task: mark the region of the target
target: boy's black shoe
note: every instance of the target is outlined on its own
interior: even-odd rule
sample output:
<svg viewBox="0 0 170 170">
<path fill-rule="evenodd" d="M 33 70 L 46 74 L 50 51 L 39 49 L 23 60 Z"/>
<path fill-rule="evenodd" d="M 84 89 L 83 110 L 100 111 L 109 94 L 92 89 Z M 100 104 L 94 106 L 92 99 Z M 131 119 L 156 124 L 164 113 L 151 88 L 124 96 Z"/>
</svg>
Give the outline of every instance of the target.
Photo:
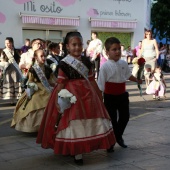
<svg viewBox="0 0 170 170">
<path fill-rule="evenodd" d="M 107 148 L 107 152 L 110 153 L 114 152 L 114 146 L 112 145 L 108 150 Z"/>
<path fill-rule="evenodd" d="M 75 165 L 76 164 L 82 166 L 83 164 L 83 159 L 76 159 L 74 158 Z"/>
<path fill-rule="evenodd" d="M 127 145 L 125 144 L 123 139 L 117 139 L 117 142 L 121 147 L 126 148 L 127 148 Z"/>
</svg>

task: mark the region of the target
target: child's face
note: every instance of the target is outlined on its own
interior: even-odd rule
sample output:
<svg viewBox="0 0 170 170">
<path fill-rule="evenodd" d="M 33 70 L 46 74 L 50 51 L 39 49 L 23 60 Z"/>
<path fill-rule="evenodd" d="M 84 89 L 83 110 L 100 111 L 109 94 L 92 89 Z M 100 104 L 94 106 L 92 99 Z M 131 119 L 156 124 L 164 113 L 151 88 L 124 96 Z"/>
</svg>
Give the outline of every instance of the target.
<svg viewBox="0 0 170 170">
<path fill-rule="evenodd" d="M 92 36 L 92 40 L 96 39 L 96 34 L 92 33 L 91 38 Z"/>
<path fill-rule="evenodd" d="M 80 37 L 71 37 L 69 40 L 68 44 L 66 45 L 67 49 L 68 50 L 70 55 L 74 57 L 80 57 L 83 49 L 83 45 L 82 40 Z"/>
<path fill-rule="evenodd" d="M 12 49 L 12 44 L 9 40 L 5 40 L 5 44 L 6 48 Z"/>
<path fill-rule="evenodd" d="M 111 45 L 109 50 L 107 52 L 106 50 L 106 54 L 108 55 L 108 58 L 112 60 L 117 61 L 121 58 L 121 48 L 120 44 L 115 43 Z"/>
<path fill-rule="evenodd" d="M 30 46 L 30 41 L 26 40 L 25 43 L 26 46 Z"/>
<path fill-rule="evenodd" d="M 35 42 L 34 41 L 32 45 L 33 51 L 40 49 L 42 46 L 41 41 L 37 40 Z"/>
<path fill-rule="evenodd" d="M 161 69 L 160 68 L 156 68 L 155 71 L 156 73 L 160 73 L 161 71 Z"/>
<path fill-rule="evenodd" d="M 60 52 L 60 47 L 59 46 L 54 48 L 52 50 L 57 56 Z"/>
<path fill-rule="evenodd" d="M 43 50 L 37 52 L 37 56 L 36 59 L 39 64 L 44 64 L 45 62 L 45 55 Z"/>
</svg>

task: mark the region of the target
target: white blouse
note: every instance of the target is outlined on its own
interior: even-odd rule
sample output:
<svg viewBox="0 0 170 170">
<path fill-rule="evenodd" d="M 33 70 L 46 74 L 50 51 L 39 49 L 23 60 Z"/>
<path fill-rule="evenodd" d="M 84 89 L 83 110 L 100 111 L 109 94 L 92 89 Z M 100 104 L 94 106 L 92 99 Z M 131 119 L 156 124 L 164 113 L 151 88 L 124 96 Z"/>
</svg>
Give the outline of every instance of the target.
<svg viewBox="0 0 170 170">
<path fill-rule="evenodd" d="M 27 52 L 22 54 L 21 57 L 19 65 L 20 66 L 23 64 L 28 65 L 26 64 L 31 64 L 32 62 L 33 57 L 34 55 L 34 51 L 31 49 L 30 48 Z"/>
</svg>

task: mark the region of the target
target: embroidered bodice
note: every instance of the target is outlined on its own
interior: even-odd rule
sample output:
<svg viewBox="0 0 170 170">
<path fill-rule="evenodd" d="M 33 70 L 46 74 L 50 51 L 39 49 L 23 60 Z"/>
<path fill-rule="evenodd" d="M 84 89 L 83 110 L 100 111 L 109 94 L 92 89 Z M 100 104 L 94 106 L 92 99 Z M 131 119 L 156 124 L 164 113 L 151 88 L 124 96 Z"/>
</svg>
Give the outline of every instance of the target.
<svg viewBox="0 0 170 170">
<path fill-rule="evenodd" d="M 69 79 L 78 79 L 83 78 L 83 76 L 79 74 L 76 70 L 63 61 L 60 61 L 59 67 L 66 75 Z M 90 70 L 92 66 L 92 65 L 89 59 L 83 56 L 81 57 L 81 61 L 85 66 L 86 64 L 86 67 Z"/>
<path fill-rule="evenodd" d="M 45 75 L 47 79 L 50 79 L 50 76 L 52 72 L 51 68 L 47 67 L 49 66 L 44 65 L 43 68 L 41 65 L 41 68 Z M 34 80 L 35 78 L 37 82 L 41 82 L 40 81 L 37 74 L 36 74 L 35 70 L 31 67 L 29 70 L 29 72 L 33 74 L 34 78 Z"/>
</svg>

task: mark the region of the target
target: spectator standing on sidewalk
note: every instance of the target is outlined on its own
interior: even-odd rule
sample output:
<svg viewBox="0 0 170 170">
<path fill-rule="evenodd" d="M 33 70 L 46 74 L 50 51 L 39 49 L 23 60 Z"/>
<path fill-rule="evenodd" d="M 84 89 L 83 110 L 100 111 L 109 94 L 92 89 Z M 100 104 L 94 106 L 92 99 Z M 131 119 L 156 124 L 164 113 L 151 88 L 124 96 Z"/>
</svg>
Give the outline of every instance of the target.
<svg viewBox="0 0 170 170">
<path fill-rule="evenodd" d="M 137 58 L 139 56 L 142 45 L 142 41 L 139 41 L 137 46 L 135 48 L 135 54 Z"/>
<path fill-rule="evenodd" d="M 156 40 L 152 38 L 152 31 L 150 30 L 146 30 L 144 36 L 144 38 L 142 42 L 142 47 L 140 53 L 138 57 L 141 58 L 139 57 L 144 57 L 145 61 L 146 61 L 145 64 L 145 69 L 144 73 L 146 85 L 146 87 L 149 85 L 150 81 L 150 77 L 151 75 L 154 71 L 156 67 L 158 58 L 159 57 L 159 53 L 158 46 Z"/>
<path fill-rule="evenodd" d="M 125 49 L 124 45 L 121 45 L 121 59 L 127 62 L 127 53 Z"/>
<path fill-rule="evenodd" d="M 21 47 L 21 54 L 26 52 L 31 48 L 30 43 L 30 39 L 26 38 L 28 39 L 25 39 L 25 45 Z"/>
<path fill-rule="evenodd" d="M 128 46 L 128 49 L 126 51 L 128 64 L 131 64 L 134 57 L 133 58 L 133 53 L 131 47 L 132 46 Z"/>
<path fill-rule="evenodd" d="M 92 32 L 92 35 L 91 33 L 92 40 L 91 40 L 87 49 L 87 56 L 90 56 L 91 61 L 93 64 L 95 69 L 96 77 L 97 78 L 98 78 L 100 65 L 100 60 L 103 47 L 102 46 L 102 42 L 98 37 L 98 33 L 96 32 Z"/>
<path fill-rule="evenodd" d="M 160 63 L 158 63 L 162 70 L 163 70 L 164 65 L 167 52 L 167 47 L 164 43 L 163 46 L 160 48 L 159 53 L 159 60 L 158 58 L 159 62 Z"/>
</svg>

